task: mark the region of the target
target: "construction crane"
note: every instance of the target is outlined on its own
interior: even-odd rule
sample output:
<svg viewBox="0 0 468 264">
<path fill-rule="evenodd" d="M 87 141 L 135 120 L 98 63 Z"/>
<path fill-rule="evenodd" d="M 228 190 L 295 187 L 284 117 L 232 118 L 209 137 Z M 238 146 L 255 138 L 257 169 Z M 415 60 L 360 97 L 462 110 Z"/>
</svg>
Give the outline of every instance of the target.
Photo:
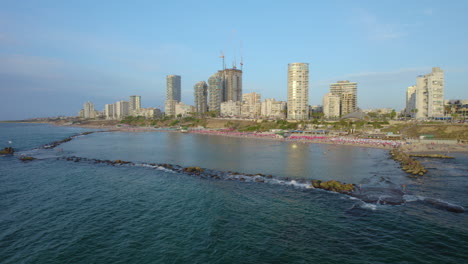
<svg viewBox="0 0 468 264">
<path fill-rule="evenodd" d="M 223 51 L 220 51 L 221 56 L 220 54 L 219 58 L 222 58 L 222 68 L 224 72 L 225 68 L 225 57 Z"/>
<path fill-rule="evenodd" d="M 240 43 L 240 62 L 241 72 L 243 69 L 243 63 L 242 48 L 242 40 Z"/>
</svg>

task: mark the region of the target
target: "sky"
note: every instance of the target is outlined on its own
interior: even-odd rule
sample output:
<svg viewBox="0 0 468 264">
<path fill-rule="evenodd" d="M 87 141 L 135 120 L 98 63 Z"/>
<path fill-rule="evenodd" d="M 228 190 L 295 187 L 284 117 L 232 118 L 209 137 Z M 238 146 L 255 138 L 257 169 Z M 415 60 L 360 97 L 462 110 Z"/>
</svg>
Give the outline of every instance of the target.
<svg viewBox="0 0 468 264">
<path fill-rule="evenodd" d="M 142 106 L 163 108 L 166 94 L 166 75 L 176 74 L 182 77 L 182 102 L 193 105 L 193 86 L 200 81 L 207 81 L 210 76 L 222 68 L 221 52 L 228 67 L 243 60 L 243 93 L 254 92 L 260 93 L 263 99 L 287 100 L 287 63 L 298 62 L 309 63 L 309 104 L 320 105 L 324 94 L 329 91 L 329 84 L 343 79 L 358 83 L 358 105 L 361 109 L 378 108 L 394 108 L 401 111 L 405 106 L 405 93 L 408 86 L 414 85 L 417 76 L 430 73 L 432 67 L 441 67 L 445 73 L 445 99 L 468 99 L 468 1 L 416 1 L 383 0 L 379 1 L 252 1 L 157 1 L 96 1 L 0 0 L 0 120 L 11 120 L 57 116 L 76 116 L 86 101 L 94 102 L 96 110 L 103 110 L 105 105 L 136 95 L 142 95 Z"/>
</svg>

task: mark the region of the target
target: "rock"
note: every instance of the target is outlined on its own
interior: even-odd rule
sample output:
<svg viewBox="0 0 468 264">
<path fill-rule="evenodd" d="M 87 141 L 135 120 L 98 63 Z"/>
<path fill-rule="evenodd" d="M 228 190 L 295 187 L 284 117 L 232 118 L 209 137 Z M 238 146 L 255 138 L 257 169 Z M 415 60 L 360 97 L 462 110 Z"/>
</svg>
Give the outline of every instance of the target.
<svg viewBox="0 0 468 264">
<path fill-rule="evenodd" d="M 259 177 L 257 177 L 256 179 L 255 177 L 255 182 L 263 183 L 264 181 L 264 179 Z"/>
<path fill-rule="evenodd" d="M 315 188 L 320 188 L 320 185 L 321 181 L 317 180 L 312 180 L 312 186 Z"/>
<path fill-rule="evenodd" d="M 115 164 L 128 164 L 131 162 L 120 160 L 116 160 L 112 163 Z"/>
<path fill-rule="evenodd" d="M 0 150 L 0 155 L 13 155 L 14 153 L 14 149 L 11 147 L 6 147 L 2 150 Z"/>
<path fill-rule="evenodd" d="M 195 166 L 193 167 L 189 167 L 183 168 L 183 171 L 186 172 L 194 174 L 201 174 L 204 170 L 204 169 L 197 166 L 195 168 Z"/>
<path fill-rule="evenodd" d="M 456 213 L 461 213 L 465 212 L 465 208 L 461 206 L 453 204 L 447 202 L 432 198 L 424 198 L 423 201 L 424 202 L 429 204 L 437 208 Z"/>
<path fill-rule="evenodd" d="M 21 156 L 18 158 L 22 161 L 26 162 L 27 161 L 31 161 L 36 159 L 34 157 L 26 156 Z"/>
<path fill-rule="evenodd" d="M 401 190 L 397 189 L 381 187 L 366 187 L 359 189 L 355 190 L 348 195 L 358 198 L 367 203 L 387 204 L 392 205 L 399 205 L 404 203 L 405 201 L 403 197 L 404 193 Z"/>
<path fill-rule="evenodd" d="M 355 185 L 351 184 L 342 183 L 338 181 L 334 180 L 327 181 L 323 182 L 318 180 L 312 180 L 312 186 L 315 188 L 331 191 L 336 192 L 348 194 L 354 190 L 355 189 Z"/>
</svg>

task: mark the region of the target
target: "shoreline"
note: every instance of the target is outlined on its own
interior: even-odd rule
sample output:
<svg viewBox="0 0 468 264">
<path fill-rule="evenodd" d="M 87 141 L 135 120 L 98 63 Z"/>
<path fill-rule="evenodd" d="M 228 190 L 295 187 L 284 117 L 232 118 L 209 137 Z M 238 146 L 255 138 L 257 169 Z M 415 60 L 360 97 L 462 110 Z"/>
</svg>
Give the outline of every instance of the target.
<svg viewBox="0 0 468 264">
<path fill-rule="evenodd" d="M 445 143 L 437 144 L 427 142 L 415 142 L 409 143 L 405 141 L 398 141 L 375 139 L 360 139 L 353 137 L 339 136 L 341 137 L 317 136 L 291 136 L 295 138 L 279 138 L 274 134 L 260 133 L 227 131 L 205 130 L 193 130 L 186 133 L 189 134 L 196 134 L 214 136 L 268 140 L 287 142 L 292 142 L 308 144 L 324 144 L 336 146 L 344 145 L 342 146 L 362 147 L 389 150 L 397 148 L 402 151 L 409 154 L 440 154 L 461 153 L 468 154 L 468 144 L 457 143 L 453 144 L 449 144 Z M 168 129 L 158 129 L 151 127 L 132 127 L 126 126 L 120 127 L 105 125 L 69 125 L 59 124 L 55 122 L 33 122 L 36 123 L 43 123 L 56 126 L 69 127 L 77 127 L 93 129 L 103 129 L 112 132 L 128 132 L 132 133 L 149 132 L 175 132 L 180 133 L 179 131 Z"/>
</svg>

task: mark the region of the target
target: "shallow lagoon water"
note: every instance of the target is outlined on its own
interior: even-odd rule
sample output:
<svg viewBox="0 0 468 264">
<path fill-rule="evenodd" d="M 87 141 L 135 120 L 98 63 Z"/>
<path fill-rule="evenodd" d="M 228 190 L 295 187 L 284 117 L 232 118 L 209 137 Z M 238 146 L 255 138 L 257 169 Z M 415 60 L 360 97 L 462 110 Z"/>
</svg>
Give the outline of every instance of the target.
<svg viewBox="0 0 468 264">
<path fill-rule="evenodd" d="M 198 135 L 167 133 L 98 133 L 77 138 L 60 146 L 64 152 L 55 150 L 36 152 L 46 158 L 24 164 L 15 157 L 0 157 L 0 262 L 7 263 L 314 263 L 461 263 L 467 259 L 468 230 L 466 213 L 458 214 L 449 212 L 418 202 L 418 197 L 434 197 L 467 207 L 467 156 L 459 153 L 454 160 L 422 160 L 431 171 L 423 178 L 416 181 L 405 176 L 383 150 L 321 145 L 310 145 L 271 141 L 213 137 Z M 342 180 L 347 182 L 379 185 L 384 180 L 397 184 L 406 183 L 415 201 L 399 206 L 390 206 L 366 204 L 344 195 L 290 186 L 205 179 L 148 168 L 71 162 L 55 159 L 54 156 L 71 155 L 93 158 L 179 164 L 185 166 L 196 165 L 212 169 L 271 174 L 278 178 L 289 177 Z M 27 142 L 17 148 L 28 153 L 34 148 L 86 130 L 81 129 L 43 125 L 27 125 L 31 133 L 25 132 L 22 124 L 0 124 L 0 141 L 18 134 L 13 143 Z"/>
</svg>

